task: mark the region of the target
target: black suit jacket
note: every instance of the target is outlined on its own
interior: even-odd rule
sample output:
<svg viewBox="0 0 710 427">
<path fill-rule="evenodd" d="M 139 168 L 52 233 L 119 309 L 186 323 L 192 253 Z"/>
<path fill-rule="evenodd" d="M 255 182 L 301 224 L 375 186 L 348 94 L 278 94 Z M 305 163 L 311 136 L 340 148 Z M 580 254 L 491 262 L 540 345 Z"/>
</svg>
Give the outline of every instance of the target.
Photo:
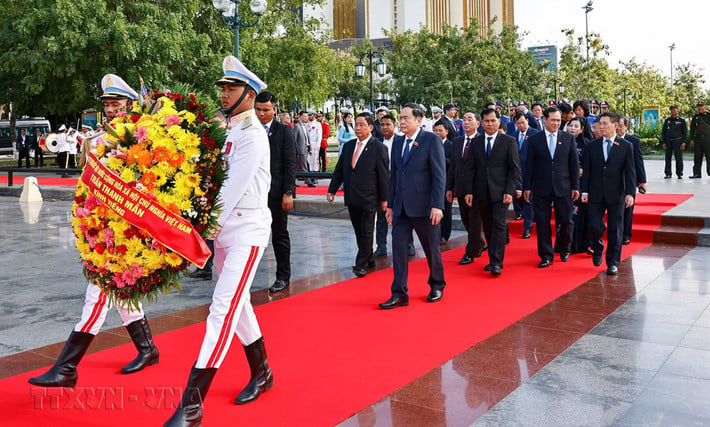
<svg viewBox="0 0 710 427">
<path fill-rule="evenodd" d="M 641 142 L 639 138 L 633 135 L 627 133 L 624 138 L 631 143 L 633 148 L 634 154 L 635 163 L 636 181 L 637 185 L 643 183 L 647 183 L 646 178 L 645 165 L 642 152 Z"/>
<path fill-rule="evenodd" d="M 16 148 L 19 152 L 20 151 L 26 150 L 33 146 L 32 141 L 32 137 L 29 135 L 25 135 L 25 139 L 23 144 L 22 136 L 18 134 L 16 142 Z"/>
<path fill-rule="evenodd" d="M 605 163 L 603 149 L 604 149 L 603 138 L 596 139 L 587 146 L 583 161 L 583 175 L 581 181 L 581 187 L 582 193 L 587 193 L 590 203 L 605 203 L 614 204 L 623 203 L 626 195 L 635 195 L 636 185 L 635 165 L 632 144 L 617 136 L 613 142 L 608 159 Z"/>
<path fill-rule="evenodd" d="M 268 135 L 270 147 L 270 160 L 271 186 L 269 192 L 269 198 L 281 198 L 288 192 L 293 195 L 295 187 L 295 176 L 297 165 L 297 159 L 293 131 L 290 126 L 273 120 Z"/>
<path fill-rule="evenodd" d="M 387 201 L 387 197 L 389 177 L 389 161 L 387 147 L 376 138 L 371 137 L 360 154 L 354 169 L 352 167 L 352 160 L 358 140 L 354 139 L 344 144 L 341 155 L 338 160 L 329 187 L 328 192 L 332 194 L 336 193 L 341 184 L 344 184 L 344 200 L 345 204 L 367 209 L 378 210 L 381 202 Z"/>
<path fill-rule="evenodd" d="M 450 164 L 447 164 L 447 172 L 446 191 L 453 191 L 455 198 L 463 199 L 466 193 L 464 160 L 463 157 L 463 150 L 466 137 L 458 137 L 454 139 L 452 148 Z M 475 133 L 472 138 L 471 145 L 473 141 L 479 134 Z M 471 156 L 471 146 L 470 144 L 468 156 Z"/>
<path fill-rule="evenodd" d="M 444 150 L 445 158 L 445 166 L 447 173 L 450 168 L 452 156 L 453 146 L 453 142 L 451 139 L 447 138 L 447 139 L 443 141 Z"/>
<path fill-rule="evenodd" d="M 556 145 L 553 159 L 550 154 L 546 132 L 540 132 L 530 137 L 528 144 L 524 182 L 523 187 L 525 191 L 532 190 L 533 195 L 548 199 L 553 198 L 571 197 L 572 190 L 579 190 L 579 166 L 577 146 L 574 136 L 570 133 L 558 130 L 556 134 Z"/>
<path fill-rule="evenodd" d="M 520 169 L 518 148 L 516 140 L 512 137 L 499 131 L 493 143 L 490 159 L 486 152 L 487 138 L 485 134 L 480 135 L 473 140 L 468 154 L 468 158 L 464 166 L 465 171 L 466 194 L 472 194 L 475 200 L 487 200 L 495 202 L 502 202 L 504 194 L 514 195 L 514 191 L 518 187 L 520 179 Z"/>
</svg>

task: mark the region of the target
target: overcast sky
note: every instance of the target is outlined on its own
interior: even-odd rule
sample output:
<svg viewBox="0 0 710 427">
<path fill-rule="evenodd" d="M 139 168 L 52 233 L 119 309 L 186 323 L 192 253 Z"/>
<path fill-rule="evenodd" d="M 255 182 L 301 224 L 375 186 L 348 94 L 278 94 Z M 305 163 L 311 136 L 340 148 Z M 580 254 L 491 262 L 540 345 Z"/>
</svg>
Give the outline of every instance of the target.
<svg viewBox="0 0 710 427">
<path fill-rule="evenodd" d="M 609 63 L 612 68 L 617 68 L 619 61 L 627 61 L 634 57 L 640 62 L 645 62 L 661 71 L 665 76 L 670 77 L 670 45 L 675 43 L 676 47 L 673 51 L 673 66 L 689 63 L 695 64 L 705 76 L 705 88 L 710 87 L 710 20 L 710 0 L 593 0 L 593 9 L 588 16 L 590 32 L 599 33 L 610 50 Z M 585 13 L 583 9 L 588 0 L 515 0 L 515 23 L 522 32 L 528 32 L 523 37 L 523 48 L 540 45 L 555 44 L 560 51 L 565 42 L 565 38 L 560 29 L 573 28 L 577 36 L 585 36 Z"/>
</svg>

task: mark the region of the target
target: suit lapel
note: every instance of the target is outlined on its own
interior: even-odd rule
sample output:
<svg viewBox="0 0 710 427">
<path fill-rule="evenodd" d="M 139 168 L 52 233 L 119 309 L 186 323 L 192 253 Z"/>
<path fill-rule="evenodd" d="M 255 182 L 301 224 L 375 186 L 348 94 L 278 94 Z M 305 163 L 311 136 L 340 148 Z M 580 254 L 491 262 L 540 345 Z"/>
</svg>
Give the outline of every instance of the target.
<svg viewBox="0 0 710 427">
<path fill-rule="evenodd" d="M 410 148 L 407 158 L 404 161 L 404 165 L 406 166 L 419 151 L 421 151 L 419 147 L 420 143 L 423 133 L 424 132 L 420 131 L 417 136 L 412 142 Z M 406 137 L 405 135 L 404 143 L 406 143 Z"/>
</svg>

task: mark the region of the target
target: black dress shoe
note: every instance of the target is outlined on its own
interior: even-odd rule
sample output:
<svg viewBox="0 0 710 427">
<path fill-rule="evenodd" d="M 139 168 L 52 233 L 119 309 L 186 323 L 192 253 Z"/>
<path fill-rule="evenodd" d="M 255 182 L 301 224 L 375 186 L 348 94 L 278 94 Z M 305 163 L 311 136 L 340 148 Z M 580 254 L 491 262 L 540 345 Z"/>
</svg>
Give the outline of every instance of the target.
<svg viewBox="0 0 710 427">
<path fill-rule="evenodd" d="M 629 245 L 630 243 L 630 239 L 625 239 L 622 241 L 622 245 Z"/>
<path fill-rule="evenodd" d="M 677 178 L 679 179 L 683 179 L 683 176 L 682 175 L 678 175 Z"/>
<path fill-rule="evenodd" d="M 439 289 L 432 289 L 428 295 L 427 298 L 427 302 L 437 302 L 441 300 L 443 296 L 443 290 Z"/>
<path fill-rule="evenodd" d="M 488 245 L 486 244 L 481 248 L 480 248 L 478 252 L 475 256 L 474 258 L 481 257 L 484 251 L 486 251 L 488 249 Z"/>
<path fill-rule="evenodd" d="M 531 231 L 529 230 L 525 230 L 522 235 L 521 238 L 524 239 L 529 239 L 531 236 Z"/>
<path fill-rule="evenodd" d="M 613 265 L 607 267 L 607 275 L 616 275 L 618 274 L 618 270 L 617 266 Z"/>
<path fill-rule="evenodd" d="M 409 247 L 408 250 L 408 256 L 414 256 L 416 253 L 416 251 L 414 247 Z"/>
<path fill-rule="evenodd" d="M 199 268 L 194 271 L 187 276 L 190 278 L 195 279 L 208 280 L 212 280 L 212 274 L 211 270 L 208 270 L 200 269 Z"/>
<path fill-rule="evenodd" d="M 353 268 L 352 270 L 354 275 L 358 277 L 365 277 L 367 274 L 367 270 L 364 268 Z"/>
<path fill-rule="evenodd" d="M 502 267 L 498 265 L 494 265 L 491 269 L 491 274 L 495 276 L 497 276 L 501 275 L 502 271 Z"/>
<path fill-rule="evenodd" d="M 567 262 L 570 256 L 570 252 L 563 252 L 561 253 L 560 254 L 560 260 L 563 262 Z"/>
<path fill-rule="evenodd" d="M 443 237 L 440 240 L 440 245 L 442 245 L 446 243 L 447 241 L 447 239 Z"/>
<path fill-rule="evenodd" d="M 595 253 L 593 256 L 593 263 L 595 267 L 601 266 L 602 262 L 602 258 L 601 254 L 597 256 Z"/>
<path fill-rule="evenodd" d="M 697 175 L 696 175 L 692 175 L 688 178 L 693 179 L 697 179 L 702 177 Z"/>
<path fill-rule="evenodd" d="M 379 304 L 380 309 L 392 309 L 398 307 L 403 307 L 409 305 L 409 300 L 408 296 L 402 297 L 396 297 L 392 296 L 391 298 L 384 302 Z"/>
<path fill-rule="evenodd" d="M 546 268 L 552 265 L 553 263 L 553 261 L 551 260 L 543 259 L 538 265 L 539 268 Z"/>
<path fill-rule="evenodd" d="M 370 259 L 367 263 L 366 267 L 369 269 L 371 269 L 375 267 L 376 265 L 376 263 L 374 259 Z"/>
<path fill-rule="evenodd" d="M 521 215 L 516 215 L 514 219 L 515 221 L 516 219 L 516 221 L 521 219 L 524 217 Z"/>
<path fill-rule="evenodd" d="M 665 175 L 664 179 L 670 179 L 671 177 L 671 175 Z"/>
<path fill-rule="evenodd" d="M 374 257 L 376 258 L 385 257 L 387 256 L 387 252 L 386 248 L 382 247 L 378 247 L 373 254 Z"/>
<path fill-rule="evenodd" d="M 288 288 L 291 282 L 282 280 L 276 280 L 269 289 L 268 288 L 269 293 L 274 293 L 282 291 Z"/>
<path fill-rule="evenodd" d="M 484 271 L 489 271 L 487 272 L 493 271 L 493 268 L 496 267 L 492 264 L 488 264 L 484 267 Z M 503 267 L 502 265 L 497 267 L 500 269 L 504 268 Z"/>
<path fill-rule="evenodd" d="M 458 263 L 459 264 L 461 265 L 465 265 L 469 264 L 473 262 L 473 258 L 469 256 L 466 254 L 465 253 Z"/>
</svg>

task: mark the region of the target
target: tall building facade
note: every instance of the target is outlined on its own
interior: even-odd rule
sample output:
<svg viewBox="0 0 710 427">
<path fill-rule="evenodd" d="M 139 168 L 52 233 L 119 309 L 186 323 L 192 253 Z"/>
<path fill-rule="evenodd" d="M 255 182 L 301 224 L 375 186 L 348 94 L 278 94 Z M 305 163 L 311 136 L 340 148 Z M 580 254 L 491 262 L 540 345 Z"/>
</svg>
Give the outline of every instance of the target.
<svg viewBox="0 0 710 427">
<path fill-rule="evenodd" d="M 468 26 L 471 18 L 476 18 L 486 31 L 491 24 L 494 31 L 499 31 L 504 24 L 514 24 L 514 0 L 329 0 L 321 7 L 312 7 L 304 10 L 304 15 L 311 16 L 324 20 L 328 27 L 332 29 L 335 40 L 368 38 L 374 40 L 387 38 L 384 31 L 404 32 L 409 30 L 417 31 L 424 27 L 434 32 L 441 32 L 444 24 L 460 27 Z"/>
</svg>

